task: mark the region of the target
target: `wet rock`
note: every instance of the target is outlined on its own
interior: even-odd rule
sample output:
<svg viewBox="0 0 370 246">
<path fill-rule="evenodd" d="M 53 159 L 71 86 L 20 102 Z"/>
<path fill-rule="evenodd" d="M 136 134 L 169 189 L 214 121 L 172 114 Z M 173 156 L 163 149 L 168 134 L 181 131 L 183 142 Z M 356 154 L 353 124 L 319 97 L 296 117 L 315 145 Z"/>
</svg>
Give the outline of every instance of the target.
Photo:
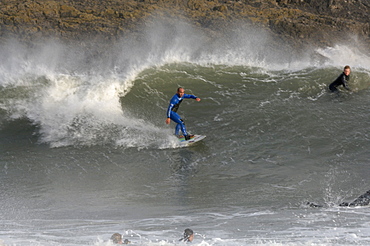
<svg viewBox="0 0 370 246">
<path fill-rule="evenodd" d="M 218 33 L 236 22 L 248 23 L 269 31 L 283 40 L 296 46 L 308 45 L 325 46 L 332 45 L 338 42 L 348 42 L 354 35 L 370 47 L 370 2 L 358 0 L 250 0 L 246 1 L 236 0 L 109 0 L 102 1 L 98 0 L 83 1 L 79 0 L 8 0 L 0 5 L 0 41 L 10 36 L 16 37 L 27 42 L 36 39 L 54 37 L 65 39 L 81 39 L 85 37 L 99 36 L 109 39 L 120 39 L 124 33 L 136 31 L 137 27 L 153 16 L 170 19 L 169 15 L 179 18 L 184 18 L 196 26 L 208 29 L 212 32 Z"/>
</svg>

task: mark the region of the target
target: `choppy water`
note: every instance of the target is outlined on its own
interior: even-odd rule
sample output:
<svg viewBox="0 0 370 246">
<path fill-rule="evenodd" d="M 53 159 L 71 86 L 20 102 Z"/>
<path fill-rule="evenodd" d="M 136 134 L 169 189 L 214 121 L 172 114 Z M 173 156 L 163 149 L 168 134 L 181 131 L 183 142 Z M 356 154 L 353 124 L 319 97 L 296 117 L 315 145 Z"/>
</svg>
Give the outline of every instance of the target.
<svg viewBox="0 0 370 246">
<path fill-rule="evenodd" d="M 193 245 L 370 245 L 370 207 L 344 208 L 337 205 L 344 201 L 350 201 L 370 189 L 369 178 L 370 56 L 343 45 L 316 50 L 328 59 L 324 62 L 294 56 L 265 48 L 269 41 L 268 35 L 260 32 L 237 32 L 222 49 L 209 49 L 206 36 L 186 25 L 180 26 L 148 32 L 147 39 L 138 43 L 126 39 L 93 59 L 87 50 L 51 42 L 38 48 L 26 48 L 13 42 L 1 45 L 0 84 L 0 237 L 4 245 L 112 245 L 107 241 L 113 233 L 120 232 L 135 245 L 177 245 L 184 229 L 190 226 L 196 233 Z M 169 100 L 179 86 L 200 97 L 202 102 L 184 101 L 179 112 L 184 118 L 191 133 L 207 135 L 205 140 L 189 148 L 178 148 L 173 133 L 174 125 L 165 125 L 165 113 Z M 352 92 L 327 93 L 327 85 L 336 78 L 345 64 L 352 65 Z M 323 204 L 323 208 L 309 208 L 307 202 Z"/>
</svg>

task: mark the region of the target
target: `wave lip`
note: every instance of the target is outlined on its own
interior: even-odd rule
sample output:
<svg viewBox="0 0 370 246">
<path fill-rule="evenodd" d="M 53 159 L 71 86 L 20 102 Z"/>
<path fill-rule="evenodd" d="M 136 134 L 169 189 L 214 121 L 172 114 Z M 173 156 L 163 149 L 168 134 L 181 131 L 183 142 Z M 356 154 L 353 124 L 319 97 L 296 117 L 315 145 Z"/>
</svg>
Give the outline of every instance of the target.
<svg viewBox="0 0 370 246">
<path fill-rule="evenodd" d="M 52 41 L 30 48 L 23 46 L 16 42 L 10 42 L 0 47 L 0 54 L 10 59 L 0 65 L 0 90 L 1 95 L 0 108 L 4 110 L 10 119 L 26 118 L 39 127 L 40 141 L 56 147 L 76 144 L 89 145 L 112 142 L 107 139 L 114 139 L 119 145 L 134 146 L 142 146 L 130 132 L 135 132 L 136 136 L 154 135 L 166 130 L 152 122 L 138 123 L 142 117 L 137 117 L 127 114 L 127 105 L 122 105 L 121 100 L 137 85 L 140 74 L 149 69 L 158 69 L 167 64 L 189 64 L 202 67 L 213 67 L 219 65 L 266 74 L 282 71 L 288 76 L 291 72 L 314 68 L 310 55 L 297 56 L 286 52 L 287 48 L 276 50 L 277 43 L 264 31 L 248 26 L 238 25 L 233 29 L 228 31 L 218 39 L 213 39 L 208 35 L 195 27 L 183 22 L 168 23 L 157 20 L 143 28 L 141 39 L 134 37 L 127 37 L 103 50 L 93 50 L 93 42 L 87 48 L 80 45 L 64 44 Z M 341 61 L 344 60 L 355 68 L 360 68 L 365 72 L 370 70 L 370 61 L 369 57 L 345 46 L 337 46 L 332 48 L 318 49 L 318 53 L 334 63 L 330 62 L 321 65 L 325 67 L 335 66 L 342 67 Z M 123 140 L 127 135 L 131 136 L 127 140 Z M 240 75 L 246 72 L 240 70 Z M 151 80 L 144 82 L 150 84 Z"/>
</svg>

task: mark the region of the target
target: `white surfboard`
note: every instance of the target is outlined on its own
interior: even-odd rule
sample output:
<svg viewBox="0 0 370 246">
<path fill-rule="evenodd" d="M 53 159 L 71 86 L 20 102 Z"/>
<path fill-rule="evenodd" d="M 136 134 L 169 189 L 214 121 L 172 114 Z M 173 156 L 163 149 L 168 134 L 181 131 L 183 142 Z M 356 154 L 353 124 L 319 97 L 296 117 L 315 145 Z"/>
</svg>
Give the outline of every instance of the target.
<svg viewBox="0 0 370 246">
<path fill-rule="evenodd" d="M 179 140 L 181 147 L 186 147 L 191 145 L 199 141 L 203 140 L 206 136 L 204 135 L 194 135 L 194 137 L 188 140 L 184 140 L 186 139 L 183 137 L 179 138 Z"/>
</svg>

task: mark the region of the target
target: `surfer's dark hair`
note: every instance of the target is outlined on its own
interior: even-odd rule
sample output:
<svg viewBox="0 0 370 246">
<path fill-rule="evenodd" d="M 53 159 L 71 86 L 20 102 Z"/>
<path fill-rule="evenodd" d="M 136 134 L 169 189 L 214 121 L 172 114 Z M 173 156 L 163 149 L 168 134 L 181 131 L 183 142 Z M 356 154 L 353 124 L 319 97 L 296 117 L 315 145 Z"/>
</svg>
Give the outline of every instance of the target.
<svg viewBox="0 0 370 246">
<path fill-rule="evenodd" d="M 349 65 L 346 65 L 344 68 L 344 70 L 347 69 L 351 69 Z"/>
<path fill-rule="evenodd" d="M 188 228 L 186 230 L 185 228 L 184 235 L 184 241 L 188 241 L 190 236 L 193 235 L 193 230 L 192 230 Z"/>
</svg>

